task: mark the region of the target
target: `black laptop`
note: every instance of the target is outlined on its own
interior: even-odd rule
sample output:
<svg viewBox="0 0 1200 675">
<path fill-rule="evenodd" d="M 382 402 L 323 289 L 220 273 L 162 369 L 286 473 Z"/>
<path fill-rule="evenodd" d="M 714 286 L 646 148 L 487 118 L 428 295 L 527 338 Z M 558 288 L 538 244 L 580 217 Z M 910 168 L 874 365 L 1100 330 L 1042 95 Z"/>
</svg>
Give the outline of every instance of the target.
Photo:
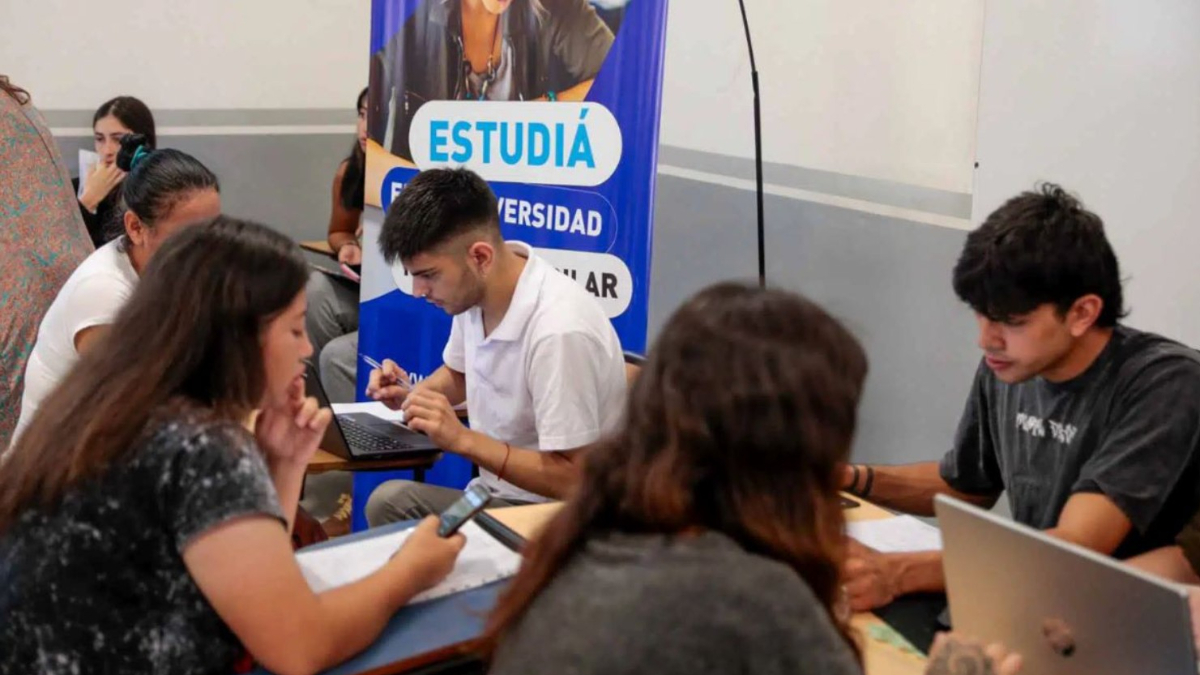
<svg viewBox="0 0 1200 675">
<path fill-rule="evenodd" d="M 374 460 L 391 459 L 399 456 L 432 454 L 441 450 L 428 437 L 397 422 L 389 421 L 366 412 L 334 414 L 332 423 L 328 426 L 321 444 L 321 449 L 348 460 Z M 321 407 L 330 407 L 330 402 L 316 373 L 310 366 L 305 373 L 307 395 L 316 398 Z"/>
</svg>

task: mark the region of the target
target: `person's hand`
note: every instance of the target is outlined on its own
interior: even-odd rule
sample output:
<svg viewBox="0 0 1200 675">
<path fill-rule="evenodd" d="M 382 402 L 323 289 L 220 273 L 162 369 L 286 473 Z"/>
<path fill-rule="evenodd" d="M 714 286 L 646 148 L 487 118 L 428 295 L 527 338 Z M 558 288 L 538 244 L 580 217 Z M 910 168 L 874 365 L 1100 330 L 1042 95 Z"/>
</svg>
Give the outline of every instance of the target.
<svg viewBox="0 0 1200 675">
<path fill-rule="evenodd" d="M 362 248 L 356 243 L 351 242 L 343 245 L 338 249 L 337 256 L 338 262 L 350 266 L 354 266 L 362 264 Z"/>
<path fill-rule="evenodd" d="M 405 422 L 410 428 L 425 434 L 440 448 L 454 452 L 458 450 L 460 441 L 467 432 L 453 407 L 445 396 L 438 392 L 423 390 L 415 390 L 409 394 L 401 407 L 405 415 Z"/>
<path fill-rule="evenodd" d="M 417 525 L 401 547 L 389 561 L 389 565 L 394 565 L 403 570 L 405 576 L 413 581 L 416 593 L 429 589 L 444 579 L 453 569 L 456 560 L 466 543 L 466 538 L 459 532 L 445 539 L 437 534 L 439 519 L 435 516 L 428 516 Z"/>
<path fill-rule="evenodd" d="M 326 408 L 320 408 L 315 398 L 304 396 L 304 377 L 297 377 L 289 387 L 287 400 L 281 404 L 264 409 L 259 415 L 255 427 L 255 434 L 258 444 L 272 467 L 283 465 L 306 465 L 317 449 L 326 429 L 332 419 L 332 412 Z"/>
<path fill-rule="evenodd" d="M 961 638 L 952 633 L 940 633 L 935 637 L 925 675 L 958 675 L 968 673 L 976 675 L 1015 675 L 1021 671 L 1022 661 L 1020 654 L 1010 653 L 1005 646 L 997 643 L 982 647 L 979 643 Z"/>
<path fill-rule="evenodd" d="M 847 539 L 846 561 L 844 567 L 844 586 L 851 609 L 856 612 L 867 611 L 890 604 L 896 598 L 898 583 L 893 566 L 887 556 L 852 539 Z"/>
<path fill-rule="evenodd" d="M 854 487 L 854 472 L 851 464 L 847 463 L 839 465 L 838 470 L 840 485 L 840 489 L 844 491 L 849 491 Z"/>
<path fill-rule="evenodd" d="M 382 369 L 373 369 L 369 377 L 369 381 L 366 391 L 366 395 L 373 400 L 383 402 L 387 407 L 399 411 L 412 389 L 412 384 L 406 372 L 390 359 L 383 359 Z"/>
<path fill-rule="evenodd" d="M 126 172 L 117 167 L 115 163 L 111 165 L 105 165 L 101 163 L 96 163 L 84 180 L 84 188 L 79 200 L 89 211 L 94 212 L 98 206 L 126 176 Z"/>
</svg>

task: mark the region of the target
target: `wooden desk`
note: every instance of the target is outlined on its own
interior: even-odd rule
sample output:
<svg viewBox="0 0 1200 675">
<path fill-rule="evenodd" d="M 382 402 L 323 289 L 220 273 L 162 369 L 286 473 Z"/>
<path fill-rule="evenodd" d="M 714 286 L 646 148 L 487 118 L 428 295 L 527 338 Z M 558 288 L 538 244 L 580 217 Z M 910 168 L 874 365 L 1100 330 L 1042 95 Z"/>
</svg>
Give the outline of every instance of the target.
<svg viewBox="0 0 1200 675">
<path fill-rule="evenodd" d="M 923 675 L 926 658 L 906 651 L 888 642 L 868 637 L 873 634 L 893 630 L 872 613 L 860 613 L 853 617 L 851 625 L 858 632 L 864 660 L 865 675 Z M 527 538 L 536 535 L 538 531 L 559 508 L 559 503 L 490 509 L 489 514 L 519 534 Z M 894 517 L 890 512 L 863 501 L 861 506 L 845 511 L 847 521 L 875 520 Z"/>
<path fill-rule="evenodd" d="M 331 257 L 336 259 L 336 254 L 331 248 L 326 240 L 313 240 L 309 241 L 301 241 L 299 244 L 302 249 L 315 253 Z"/>
<path fill-rule="evenodd" d="M 551 503 L 488 509 L 487 513 L 526 539 L 532 539 L 544 524 L 560 509 L 561 503 L 553 502 Z"/>
<path fill-rule="evenodd" d="M 868 637 L 874 632 L 893 631 L 873 613 L 858 613 L 851 620 L 851 626 L 858 631 L 864 660 L 864 670 L 867 675 L 920 675 L 924 673 L 926 658 L 903 650 L 889 643 Z M 894 517 L 893 513 L 855 497 L 850 497 L 861 503 L 860 507 L 845 510 L 846 521 L 860 521 L 884 519 Z"/>
<path fill-rule="evenodd" d="M 376 460 L 348 460 L 323 450 L 318 449 L 307 465 L 307 474 L 316 474 L 332 471 L 356 471 L 428 469 L 442 456 L 442 452 L 435 452 L 407 457 Z"/>
<path fill-rule="evenodd" d="M 348 460 L 323 450 L 318 449 L 308 464 L 306 474 L 316 474 L 332 471 L 374 471 L 413 470 L 415 479 L 421 483 L 424 479 L 424 472 L 443 456 L 441 452 L 434 452 L 406 457 L 376 460 Z"/>
</svg>

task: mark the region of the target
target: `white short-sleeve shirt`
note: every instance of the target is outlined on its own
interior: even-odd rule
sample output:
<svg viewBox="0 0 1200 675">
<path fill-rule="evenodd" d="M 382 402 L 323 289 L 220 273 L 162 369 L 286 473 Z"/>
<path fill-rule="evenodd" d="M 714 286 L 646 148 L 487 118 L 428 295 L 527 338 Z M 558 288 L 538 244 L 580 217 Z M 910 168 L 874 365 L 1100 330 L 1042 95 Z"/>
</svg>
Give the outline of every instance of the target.
<svg viewBox="0 0 1200 675">
<path fill-rule="evenodd" d="M 42 401 L 67 374 L 78 360 L 75 344 L 76 334 L 90 327 L 110 324 L 136 287 L 138 276 L 127 255 L 119 246 L 119 239 L 98 248 L 72 273 L 49 308 L 40 325 L 35 345 L 27 362 L 21 408 L 13 438 L 15 439 L 29 422 Z"/>
<path fill-rule="evenodd" d="M 561 273 L 524 243 L 510 241 L 507 245 L 527 261 L 506 314 L 490 335 L 485 338 L 482 311 L 475 307 L 455 317 L 443 357 L 447 367 L 464 374 L 471 428 L 493 438 L 518 447 L 547 451 L 570 450 L 593 443 L 619 427 L 627 389 L 622 348 L 614 328 L 596 299 L 576 282 Z M 548 501 L 545 497 L 521 489 L 483 469 L 478 480 L 499 498 L 526 501 Z"/>
</svg>

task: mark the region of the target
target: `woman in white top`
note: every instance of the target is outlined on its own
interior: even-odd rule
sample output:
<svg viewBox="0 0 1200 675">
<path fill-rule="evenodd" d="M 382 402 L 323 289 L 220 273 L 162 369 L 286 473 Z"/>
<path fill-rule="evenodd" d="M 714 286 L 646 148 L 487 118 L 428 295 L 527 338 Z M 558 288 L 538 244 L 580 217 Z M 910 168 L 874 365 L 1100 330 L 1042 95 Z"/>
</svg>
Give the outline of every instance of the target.
<svg viewBox="0 0 1200 675">
<path fill-rule="evenodd" d="M 132 292 L 145 265 L 165 239 L 185 226 L 210 219 L 220 214 L 219 184 L 215 175 L 192 156 L 174 149 L 151 150 L 146 138 L 139 134 L 130 134 L 122 139 L 116 165 L 128 173 L 121 187 L 123 236 L 97 249 L 73 273 L 60 291 L 40 324 L 36 342 L 26 366 L 25 387 L 14 440 L 29 422 L 41 401 L 66 375 L 82 353 L 103 333 Z"/>
</svg>

